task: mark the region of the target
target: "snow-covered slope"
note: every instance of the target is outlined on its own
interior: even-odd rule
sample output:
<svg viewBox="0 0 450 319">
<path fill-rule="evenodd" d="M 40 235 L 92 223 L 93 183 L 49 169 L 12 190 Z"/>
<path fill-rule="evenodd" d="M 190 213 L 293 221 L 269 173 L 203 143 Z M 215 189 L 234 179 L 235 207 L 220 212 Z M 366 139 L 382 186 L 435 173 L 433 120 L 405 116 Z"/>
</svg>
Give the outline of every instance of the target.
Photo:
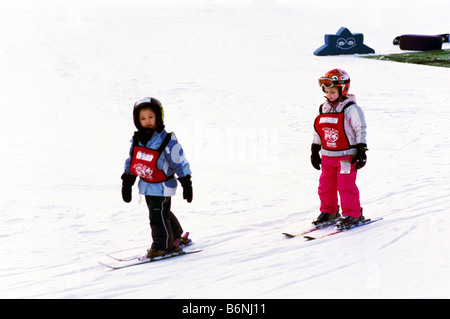
<svg viewBox="0 0 450 319">
<path fill-rule="evenodd" d="M 0 206 L 0 298 L 268 298 L 337 297 L 348 298 L 450 298 L 449 200 L 450 196 L 449 69 L 369 60 L 356 56 L 316 57 L 311 53 L 323 44 L 323 35 L 335 33 L 342 26 L 365 35 L 365 43 L 379 53 L 398 52 L 391 39 L 405 33 L 440 34 L 448 31 L 449 1 L 345 1 L 213 1 L 118 1 L 6 1 L 0 2 L 0 89 L 1 105 L 0 128 L 2 180 Z M 167 129 L 176 132 L 193 170 L 194 202 L 187 204 L 180 194 L 173 199 L 173 210 L 202 253 L 112 272 L 97 264 L 109 253 L 127 254 L 131 251 L 144 251 L 151 244 L 147 209 L 134 188 L 134 202 L 125 205 L 120 196 L 121 176 L 133 129 L 131 112 L 134 101 L 144 96 L 155 96 L 164 103 Z M 352 77 L 351 90 L 364 110 L 368 126 L 368 163 L 357 176 L 366 217 L 384 217 L 383 221 L 328 239 L 305 243 L 302 239 L 286 240 L 280 233 L 302 231 L 318 213 L 317 187 L 319 174 L 309 163 L 312 123 L 323 97 L 316 80 L 329 69 L 343 67 Z"/>
</svg>

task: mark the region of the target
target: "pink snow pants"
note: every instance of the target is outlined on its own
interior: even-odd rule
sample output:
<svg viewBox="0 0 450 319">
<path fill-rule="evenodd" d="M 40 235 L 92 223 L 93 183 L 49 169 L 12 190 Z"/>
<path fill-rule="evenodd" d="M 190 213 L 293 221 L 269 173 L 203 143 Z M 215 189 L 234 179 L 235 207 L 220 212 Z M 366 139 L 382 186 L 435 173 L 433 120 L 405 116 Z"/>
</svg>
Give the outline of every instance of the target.
<svg viewBox="0 0 450 319">
<path fill-rule="evenodd" d="M 356 180 L 357 174 L 356 163 L 351 166 L 350 174 L 341 174 L 341 161 L 351 161 L 353 157 L 349 156 L 332 157 L 326 156 L 322 156 L 321 162 L 322 172 L 319 181 L 319 186 L 318 191 L 321 203 L 320 211 L 335 215 L 338 209 L 338 192 L 341 203 L 342 215 L 356 218 L 361 216 L 361 212 L 358 187 L 356 185 Z"/>
</svg>

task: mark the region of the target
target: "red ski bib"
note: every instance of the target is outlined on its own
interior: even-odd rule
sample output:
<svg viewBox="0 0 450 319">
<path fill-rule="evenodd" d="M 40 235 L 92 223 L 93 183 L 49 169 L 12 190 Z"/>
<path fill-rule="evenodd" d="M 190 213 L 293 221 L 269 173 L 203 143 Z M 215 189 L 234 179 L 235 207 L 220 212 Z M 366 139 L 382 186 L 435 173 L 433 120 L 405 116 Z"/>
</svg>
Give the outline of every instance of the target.
<svg viewBox="0 0 450 319">
<path fill-rule="evenodd" d="M 130 167 L 130 171 L 132 175 L 138 176 L 148 183 L 158 183 L 163 182 L 174 177 L 172 176 L 167 176 L 163 170 L 157 168 L 157 162 L 162 153 L 168 144 L 171 138 L 171 134 L 167 134 L 167 135 L 160 147 L 156 150 L 148 148 L 134 145 L 133 152 Z"/>
<path fill-rule="evenodd" d="M 344 127 L 344 112 L 345 108 L 352 104 L 352 103 L 345 106 L 341 113 L 330 113 L 320 114 L 315 120 L 314 124 L 314 128 L 321 138 L 322 144 L 322 148 L 326 150 L 337 151 L 347 150 L 352 148 L 346 135 Z"/>
</svg>

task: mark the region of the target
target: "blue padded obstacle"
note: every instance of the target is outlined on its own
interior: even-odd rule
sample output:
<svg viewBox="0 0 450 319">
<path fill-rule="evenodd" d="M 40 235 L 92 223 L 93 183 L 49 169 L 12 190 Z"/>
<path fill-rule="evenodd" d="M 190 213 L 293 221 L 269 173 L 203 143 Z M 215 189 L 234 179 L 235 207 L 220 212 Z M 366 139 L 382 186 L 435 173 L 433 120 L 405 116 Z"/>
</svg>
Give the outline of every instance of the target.
<svg viewBox="0 0 450 319">
<path fill-rule="evenodd" d="M 363 54 L 376 53 L 373 49 L 363 44 L 363 33 L 358 33 L 352 34 L 347 28 L 341 27 L 335 35 L 327 34 L 325 36 L 325 44 L 319 48 L 314 52 L 314 55 L 319 56 L 333 55 L 356 54 Z"/>
</svg>

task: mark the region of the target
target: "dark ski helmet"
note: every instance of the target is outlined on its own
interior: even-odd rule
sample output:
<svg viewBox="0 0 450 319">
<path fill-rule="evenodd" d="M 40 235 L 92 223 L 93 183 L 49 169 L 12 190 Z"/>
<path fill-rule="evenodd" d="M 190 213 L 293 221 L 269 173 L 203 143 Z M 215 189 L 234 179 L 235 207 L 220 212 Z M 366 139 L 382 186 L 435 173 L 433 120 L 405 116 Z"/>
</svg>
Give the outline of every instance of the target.
<svg viewBox="0 0 450 319">
<path fill-rule="evenodd" d="M 145 97 L 135 102 L 133 110 L 133 120 L 135 125 L 138 130 L 142 130 L 143 128 L 140 123 L 139 118 L 139 113 L 142 109 L 147 108 L 151 109 L 155 113 L 156 119 L 156 123 L 155 127 L 158 132 L 160 127 L 161 129 L 164 124 L 164 112 L 163 107 L 160 101 L 154 98 L 150 97 Z"/>
</svg>

